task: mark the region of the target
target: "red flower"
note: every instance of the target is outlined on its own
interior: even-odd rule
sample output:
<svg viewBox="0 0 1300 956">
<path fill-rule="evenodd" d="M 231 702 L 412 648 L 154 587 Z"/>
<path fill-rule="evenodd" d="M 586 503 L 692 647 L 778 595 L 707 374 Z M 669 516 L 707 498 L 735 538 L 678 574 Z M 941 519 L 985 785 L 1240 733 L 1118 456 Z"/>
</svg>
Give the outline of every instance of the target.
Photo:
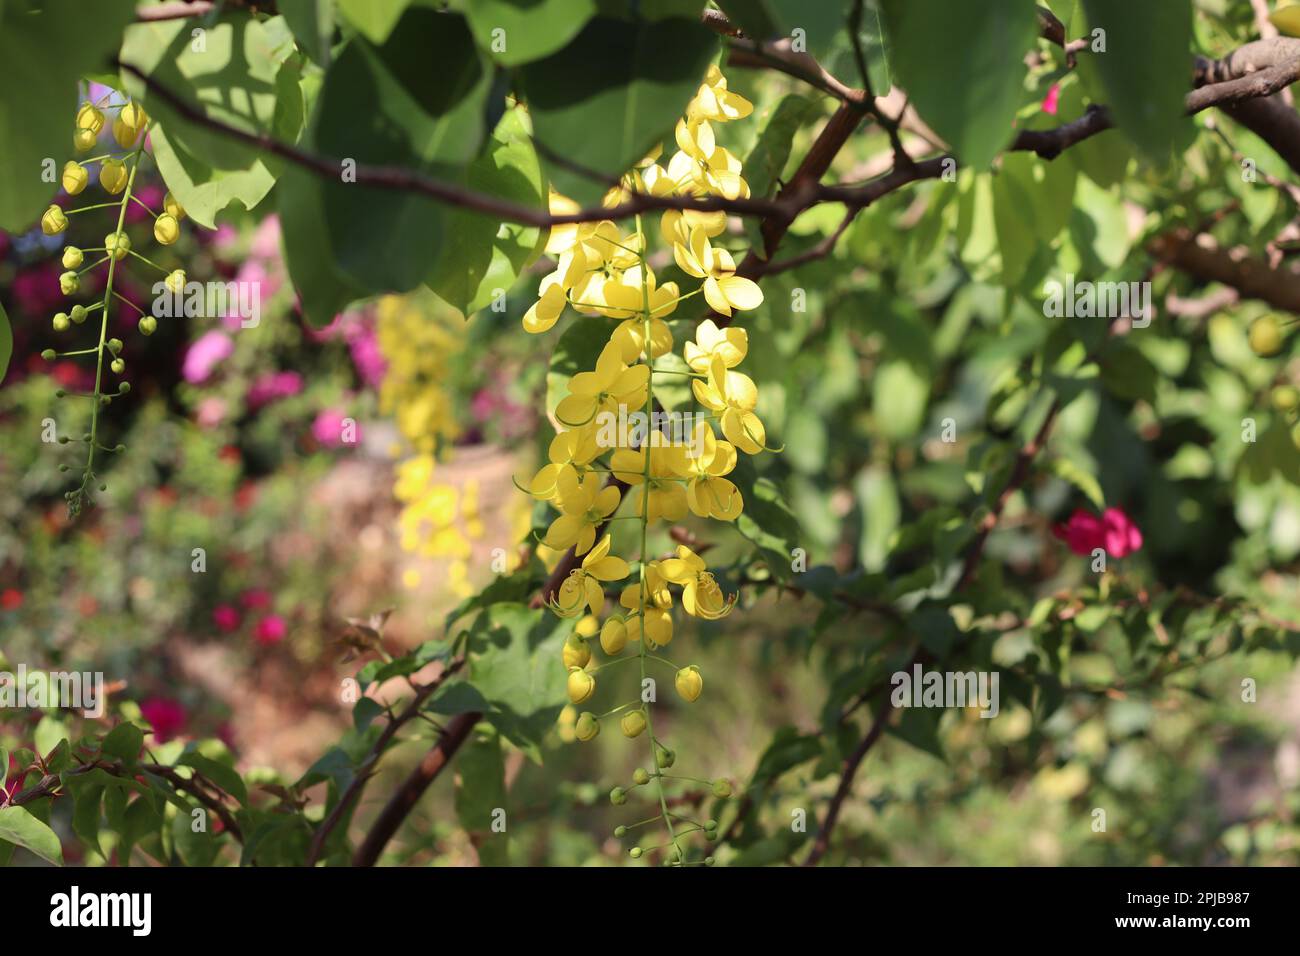
<svg viewBox="0 0 1300 956">
<path fill-rule="evenodd" d="M 1056 115 L 1058 111 L 1060 92 L 1060 84 L 1053 84 L 1049 89 L 1044 99 L 1041 104 L 1042 111 L 1050 115 Z"/>
<path fill-rule="evenodd" d="M 244 608 L 250 610 L 265 609 L 271 606 L 271 595 L 267 590 L 254 588 L 246 591 L 240 596 L 240 602 Z"/>
<path fill-rule="evenodd" d="M 1120 508 L 1107 508 L 1099 518 L 1081 509 L 1077 509 L 1065 524 L 1056 526 L 1053 531 L 1056 536 L 1065 542 L 1073 553 L 1083 556 L 1089 555 L 1099 548 L 1112 558 L 1120 559 L 1139 550 L 1143 544 L 1143 536 L 1134 522 Z"/>
<path fill-rule="evenodd" d="M 229 633 L 239 629 L 241 622 L 241 615 L 237 608 L 228 604 L 221 604 L 214 608 L 212 614 L 213 621 L 217 628 L 223 632 Z"/>
<path fill-rule="evenodd" d="M 176 701 L 164 698 L 152 698 L 140 703 L 140 710 L 143 717 L 153 728 L 156 743 L 165 743 L 176 736 L 183 730 L 188 718 L 186 710 L 182 704 Z"/>
<path fill-rule="evenodd" d="M 287 626 L 283 618 L 278 615 L 272 614 L 263 618 L 258 622 L 254 636 L 257 643 L 266 646 L 277 644 L 286 636 Z"/>
<path fill-rule="evenodd" d="M 15 588 L 6 588 L 0 594 L 0 608 L 7 611 L 15 610 L 21 606 L 23 602 L 23 595 L 21 591 Z"/>
</svg>

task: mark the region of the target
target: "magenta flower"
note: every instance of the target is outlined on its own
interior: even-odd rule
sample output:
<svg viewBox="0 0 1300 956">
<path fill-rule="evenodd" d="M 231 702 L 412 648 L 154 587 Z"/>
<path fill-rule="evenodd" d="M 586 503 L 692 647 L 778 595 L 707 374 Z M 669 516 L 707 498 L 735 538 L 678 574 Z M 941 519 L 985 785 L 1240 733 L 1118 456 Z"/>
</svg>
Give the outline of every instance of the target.
<svg viewBox="0 0 1300 956">
<path fill-rule="evenodd" d="M 260 620 L 256 626 L 254 638 L 259 645 L 270 646 L 278 643 L 283 640 L 287 632 L 287 625 L 283 618 L 278 615 L 270 614 Z"/>
<path fill-rule="evenodd" d="M 1051 115 L 1056 115 L 1058 111 L 1060 94 L 1060 84 L 1052 84 L 1041 105 L 1042 111 Z"/>
<path fill-rule="evenodd" d="M 181 703 L 167 698 L 152 698 L 140 703 L 140 711 L 145 720 L 152 726 L 156 743 L 164 743 L 176 737 L 184 728 L 188 718 L 187 711 Z"/>
<path fill-rule="evenodd" d="M 220 631 L 227 633 L 233 632 L 239 628 L 241 623 L 241 616 L 239 610 L 230 604 L 221 604 L 214 608 L 212 614 L 213 622 Z"/>
<path fill-rule="evenodd" d="M 293 371 L 281 371 L 262 375 L 252 383 L 245 397 L 250 409 L 256 409 L 277 400 L 299 394 L 303 387 L 303 379 L 300 373 Z"/>
<path fill-rule="evenodd" d="M 187 382 L 197 384 L 206 381 L 211 375 L 217 365 L 232 354 L 234 347 L 233 340 L 222 331 L 212 330 L 199 337 L 189 348 L 183 361 L 182 373 Z"/>
<path fill-rule="evenodd" d="M 1099 548 L 1112 558 L 1120 559 L 1139 550 L 1144 543 L 1140 529 L 1120 508 L 1108 508 L 1098 517 L 1078 508 L 1064 524 L 1055 527 L 1052 532 L 1065 543 L 1075 555 L 1087 556 Z"/>
<path fill-rule="evenodd" d="M 164 193 L 161 187 L 151 184 L 142 186 L 135 190 L 133 195 L 139 198 L 143 204 L 151 209 L 161 209 Z M 135 224 L 144 221 L 151 216 L 148 211 L 140 205 L 135 203 L 129 203 L 126 210 L 125 219 L 128 224 Z"/>
<path fill-rule="evenodd" d="M 312 424 L 312 434 L 320 444 L 329 447 L 339 447 L 345 444 L 354 444 L 360 441 L 360 427 L 350 421 L 343 410 L 336 408 L 331 408 L 320 411 Z"/>
<path fill-rule="evenodd" d="M 240 597 L 240 602 L 246 610 L 260 610 L 270 607 L 272 600 L 270 592 L 264 589 L 256 588 L 245 591 Z"/>
</svg>

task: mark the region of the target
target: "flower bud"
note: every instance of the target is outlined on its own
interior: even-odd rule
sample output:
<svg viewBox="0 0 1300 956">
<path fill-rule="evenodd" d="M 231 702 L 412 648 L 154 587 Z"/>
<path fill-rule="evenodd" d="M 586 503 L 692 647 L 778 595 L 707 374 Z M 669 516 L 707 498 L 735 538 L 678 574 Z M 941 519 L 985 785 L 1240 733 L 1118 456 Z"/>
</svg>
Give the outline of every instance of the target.
<svg viewBox="0 0 1300 956">
<path fill-rule="evenodd" d="M 698 667 L 691 665 L 678 670 L 675 677 L 675 686 L 680 696 L 688 702 L 693 702 L 698 699 L 702 692 L 703 682 Z"/>
<path fill-rule="evenodd" d="M 712 783 L 712 793 L 719 798 L 726 798 L 730 797 L 732 793 L 732 789 L 729 781 L 720 778 Z"/>
<path fill-rule="evenodd" d="M 72 246 L 66 246 L 63 252 L 61 262 L 65 269 L 75 269 L 80 267 L 84 261 L 84 255 L 78 247 Z"/>
<path fill-rule="evenodd" d="M 614 787 L 610 793 L 610 800 L 613 805 L 622 805 L 626 803 L 627 799 L 627 794 L 624 788 L 620 787 Z"/>
<path fill-rule="evenodd" d="M 63 331 L 67 329 L 69 325 L 69 318 L 67 314 L 63 312 L 59 312 L 52 318 L 52 326 L 55 331 Z"/>
<path fill-rule="evenodd" d="M 163 203 L 165 212 L 170 215 L 179 222 L 185 218 L 187 214 L 182 206 L 174 197 L 172 193 L 169 192 L 165 195 Z"/>
<path fill-rule="evenodd" d="M 84 166 L 74 161 L 68 161 L 62 171 L 61 182 L 64 190 L 70 195 L 76 195 L 82 192 L 88 183 L 89 175 Z"/>
<path fill-rule="evenodd" d="M 621 838 L 625 836 L 628 831 L 626 825 L 619 825 L 614 829 L 613 833 L 616 838 Z"/>
<path fill-rule="evenodd" d="M 578 740 L 585 742 L 593 739 L 600 733 L 600 723 L 594 714 L 590 712 L 583 712 L 578 717 L 574 726 L 575 735 Z"/>
<path fill-rule="evenodd" d="M 104 114 L 90 102 L 85 102 L 79 108 L 76 117 L 75 127 L 80 130 L 87 130 L 96 135 L 102 130 L 105 120 Z"/>
<path fill-rule="evenodd" d="M 117 358 L 112 361 L 110 366 L 112 371 L 116 374 L 122 374 L 125 369 L 125 363 L 121 358 Z"/>
<path fill-rule="evenodd" d="M 675 764 L 675 752 L 669 748 L 660 745 L 656 745 L 655 754 L 656 766 L 662 770 L 670 769 Z"/>
<path fill-rule="evenodd" d="M 123 191 L 126 187 L 129 177 L 125 163 L 119 160 L 110 158 L 103 161 L 100 166 L 99 177 L 100 185 L 110 194 L 115 195 Z"/>
<path fill-rule="evenodd" d="M 570 634 L 566 639 L 562 651 L 563 663 L 566 669 L 579 668 L 584 668 L 591 658 L 591 652 L 586 643 L 575 634 Z"/>
<path fill-rule="evenodd" d="M 70 317 L 74 324 L 83 324 L 88 315 L 88 310 L 82 304 L 76 304 L 71 310 Z"/>
<path fill-rule="evenodd" d="M 125 149 L 133 147 L 139 135 L 139 130 L 125 124 L 120 118 L 113 120 L 112 129 L 112 133 L 115 140 L 119 146 Z"/>
<path fill-rule="evenodd" d="M 639 767 L 633 772 L 633 780 L 636 785 L 644 785 L 648 784 L 651 778 L 647 770 Z"/>
<path fill-rule="evenodd" d="M 41 358 L 47 361 L 52 361 L 58 356 L 54 349 L 46 349 L 41 352 Z"/>
<path fill-rule="evenodd" d="M 130 239 L 125 232 L 114 232 L 105 236 L 104 243 L 107 254 L 115 260 L 119 261 L 126 257 L 131 247 Z"/>
<path fill-rule="evenodd" d="M 41 221 L 42 232 L 46 235 L 56 235 L 63 232 L 67 228 L 68 222 L 63 209 L 57 205 L 50 205 L 42 216 Z"/>
<path fill-rule="evenodd" d="M 165 281 L 167 289 L 173 293 L 178 295 L 183 294 L 187 279 L 185 270 L 177 269 L 170 272 Z"/>
<path fill-rule="evenodd" d="M 1281 352 L 1283 341 L 1282 330 L 1275 316 L 1269 315 L 1258 319 L 1251 325 L 1248 336 L 1250 347 L 1259 357 L 1271 357 Z"/>
<path fill-rule="evenodd" d="M 123 341 L 117 338 L 110 338 L 106 344 L 110 352 L 115 355 L 118 354 L 123 347 Z"/>
<path fill-rule="evenodd" d="M 59 278 L 60 288 L 63 295 L 75 295 L 79 290 L 80 282 L 78 274 L 74 271 L 69 270 L 62 273 Z"/>
<path fill-rule="evenodd" d="M 119 113 L 118 120 L 129 128 L 139 131 L 147 124 L 149 118 L 143 108 L 136 101 L 131 101 L 122 107 Z"/>
<path fill-rule="evenodd" d="M 98 137 L 98 133 L 89 129 L 77 129 L 74 133 L 73 142 L 74 148 L 77 152 L 82 153 L 88 152 L 95 147 Z"/>
<path fill-rule="evenodd" d="M 704 860 L 705 866 L 710 867 L 714 866 L 716 862 L 714 856 L 707 856 Z"/>
<path fill-rule="evenodd" d="M 643 852 L 642 847 L 634 847 L 629 850 L 629 856 L 634 859 L 638 859 L 642 856 Z"/>
<path fill-rule="evenodd" d="M 152 335 L 157 327 L 157 320 L 152 316 L 143 316 L 138 323 L 138 328 L 141 333 L 147 336 Z"/>
<path fill-rule="evenodd" d="M 637 710 L 625 714 L 620 723 L 623 734 L 628 738 L 634 738 L 640 735 L 646 728 L 647 724 L 646 717 L 641 711 Z"/>
<path fill-rule="evenodd" d="M 166 245 L 173 244 L 179 236 L 179 225 L 176 219 L 169 214 L 164 213 L 155 220 L 153 232 L 156 240 L 161 244 Z"/>
<path fill-rule="evenodd" d="M 583 703 L 593 695 L 595 690 L 595 680 L 590 674 L 578 667 L 571 667 L 567 681 L 567 691 L 570 701 L 574 704 Z"/>
<path fill-rule="evenodd" d="M 625 647 L 628 639 L 627 628 L 623 621 L 617 617 L 609 617 L 600 631 L 600 643 L 603 651 L 608 655 L 613 656 L 619 654 Z"/>
</svg>

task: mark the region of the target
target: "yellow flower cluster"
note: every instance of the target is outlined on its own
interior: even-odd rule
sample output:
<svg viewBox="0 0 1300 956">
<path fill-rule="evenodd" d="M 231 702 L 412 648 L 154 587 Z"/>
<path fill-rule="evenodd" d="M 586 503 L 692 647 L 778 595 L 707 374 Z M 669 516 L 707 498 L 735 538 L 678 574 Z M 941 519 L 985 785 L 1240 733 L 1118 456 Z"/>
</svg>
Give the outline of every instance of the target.
<svg viewBox="0 0 1300 956">
<path fill-rule="evenodd" d="M 675 599 L 689 616 L 716 621 L 735 606 L 696 551 L 679 544 L 674 556 L 652 561 L 646 552 L 648 529 L 659 521 L 677 522 L 688 514 L 732 522 L 743 512 L 742 492 L 726 477 L 736 467 L 738 452 L 754 455 L 767 449 L 765 427 L 755 412 L 759 395 L 753 380 L 736 369 L 749 352 L 746 331 L 703 320 L 681 350 L 685 365 L 657 369 L 654 362 L 676 349 L 669 318 L 683 301 L 700 294 L 714 312 L 727 316 L 759 307 L 763 295 L 754 281 L 739 275 L 731 253 L 713 242 L 726 230 L 727 214 L 690 209 L 664 211 L 658 228 L 677 268 L 699 286 L 684 293 L 676 280 L 660 282 L 649 265 L 649 241 L 639 216 L 629 232 L 608 220 L 553 227 L 546 248 L 556 265 L 539 285 L 539 297 L 522 318 L 526 332 L 550 331 L 567 309 L 618 321 L 591 370 L 573 375 L 554 413 L 559 425 L 546 459 L 525 490 L 559 511 L 540 543 L 559 552 L 571 548 L 582 561 L 549 597 L 550 608 L 563 618 L 581 619 L 562 650 L 571 705 L 585 704 L 596 692 L 596 672 L 618 660 L 589 669 L 596 638 L 604 654 L 616 659 L 630 642 L 638 643 L 643 681 L 649 660 L 671 665 L 678 694 L 690 703 L 702 694 L 703 679 L 697 666 L 678 667 L 654 652 L 673 641 Z M 675 130 L 678 150 L 664 167 L 653 154 L 631 170 L 603 200 L 608 209 L 635 193 L 683 197 L 748 197 L 740 161 L 715 139 L 715 125 L 749 116 L 753 105 L 729 88 L 719 69 L 712 66 Z M 676 757 L 654 735 L 648 703 L 642 699 L 601 714 L 566 709 L 560 732 L 568 739 L 590 740 L 600 732 L 602 718 L 621 712 L 620 729 L 629 738 L 649 732 L 657 772 L 638 771 L 637 786 L 661 779 Z M 689 376 L 697 408 L 667 416 L 655 403 L 655 382 L 660 375 Z M 612 520 L 638 520 L 642 535 L 637 580 L 629 581 L 635 565 L 611 552 L 612 538 L 604 529 Z M 627 581 L 617 592 L 620 609 L 603 620 L 607 588 Z M 573 201 L 553 193 L 550 206 L 555 213 L 576 211 Z M 666 819 L 676 863 L 684 861 L 671 820 Z M 619 518 L 625 485 L 631 513 Z M 610 799 L 623 803 L 628 791 L 616 787 Z"/>
</svg>

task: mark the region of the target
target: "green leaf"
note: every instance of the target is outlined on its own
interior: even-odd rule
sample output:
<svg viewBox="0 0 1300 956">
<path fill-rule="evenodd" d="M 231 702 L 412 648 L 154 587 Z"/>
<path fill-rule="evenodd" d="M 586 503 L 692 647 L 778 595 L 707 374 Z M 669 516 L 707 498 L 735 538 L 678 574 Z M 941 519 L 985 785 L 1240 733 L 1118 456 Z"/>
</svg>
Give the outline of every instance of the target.
<svg viewBox="0 0 1300 956">
<path fill-rule="evenodd" d="M 51 828 L 33 815 L 24 807 L 7 806 L 0 809 L 0 841 L 5 841 L 24 848 L 52 864 L 63 865 L 62 849 L 58 838 Z"/>
<path fill-rule="evenodd" d="M 465 681 L 458 681 L 446 685 L 438 690 L 424 709 L 447 716 L 464 713 L 484 712 L 490 709 L 490 704 L 475 686 Z"/>
<path fill-rule="evenodd" d="M 101 806 L 104 789 L 102 784 L 89 780 L 82 779 L 75 775 L 69 775 L 64 778 L 67 791 L 72 797 L 73 804 L 72 821 L 73 832 L 89 848 L 95 851 L 102 859 L 105 855 L 99 843 Z"/>
<path fill-rule="evenodd" d="M 1105 508 L 1104 494 L 1098 479 L 1073 460 L 1061 456 L 1048 462 L 1048 471 L 1072 485 L 1082 492 L 1099 511 Z"/>
<path fill-rule="evenodd" d="M 117 758 L 125 764 L 135 764 L 143 744 L 144 735 L 140 728 L 129 722 L 124 721 L 112 729 L 105 737 L 102 744 L 102 750 L 104 754 Z"/>
<path fill-rule="evenodd" d="M 457 238 L 439 258 L 427 283 L 438 296 L 467 316 L 491 304 L 498 293 L 503 294 L 543 249 L 546 237 L 541 230 L 456 209 L 448 214 L 447 234 Z M 507 110 L 484 153 L 469 166 L 466 185 L 472 190 L 542 209 L 547 208 L 546 187 L 536 155 L 524 127 L 521 108 Z"/>
<path fill-rule="evenodd" d="M 0 745 L 0 788 L 4 788 L 7 778 L 9 767 L 9 751 Z"/>
<path fill-rule="evenodd" d="M 1083 0 L 1090 29 L 1105 31 L 1106 52 L 1084 53 L 1079 64 L 1086 74 L 1095 69 L 1118 129 L 1152 159 L 1168 163 L 1173 152 L 1187 145 L 1196 132 L 1193 122 L 1185 115 L 1184 104 L 1192 45 L 1192 5 L 1181 0 L 1147 0 L 1137 3 L 1126 0 Z"/>
<path fill-rule="evenodd" d="M 737 530 L 757 547 L 770 572 L 781 581 L 790 581 L 795 577 L 792 567 L 792 550 L 801 546 L 802 534 L 798 521 L 785 502 L 780 490 L 770 479 L 759 476 L 748 458 L 741 458 L 730 477 L 740 490 L 743 498 L 743 510 L 736 522 Z"/>
<path fill-rule="evenodd" d="M 1099 359 L 1102 383 L 1112 394 L 1130 400 L 1143 400 L 1153 404 L 1156 397 L 1156 388 L 1159 372 L 1147 357 L 1135 347 L 1122 339 L 1113 340 Z"/>
<path fill-rule="evenodd" d="M 708 62 L 717 49 L 717 37 L 699 22 L 675 19 L 646 23 L 595 17 L 561 52 L 522 67 L 518 76 L 534 125 L 534 134 L 550 178 L 560 192 L 584 204 L 597 201 L 610 185 L 670 134 L 701 81 Z M 605 184 L 567 166 L 563 159 L 571 156 L 587 171 L 605 179 Z"/>
<path fill-rule="evenodd" d="M 1002 283 L 1007 286 L 1017 286 L 1042 248 L 1049 245 L 1067 224 L 1073 203 L 1077 171 L 1069 163 L 1048 162 L 1026 152 L 1005 155 L 993 183 L 994 218 L 1003 262 Z"/>
<path fill-rule="evenodd" d="M 747 36 L 760 40 L 789 40 L 818 58 L 831 49 L 837 39 L 846 32 L 844 10 L 845 4 L 837 0 L 729 0 L 719 4 L 733 21 L 741 27 Z M 863 24 L 864 29 L 876 19 L 874 13 L 868 11 Z M 876 91 L 883 94 L 884 89 Z"/>
<path fill-rule="evenodd" d="M 373 43 L 382 44 L 387 40 L 406 11 L 411 0 L 337 0 L 339 9 L 346 21 Z"/>
<path fill-rule="evenodd" d="M 911 364 L 902 360 L 892 359 L 881 363 L 873 377 L 872 386 L 874 416 L 880 431 L 888 438 L 898 441 L 916 436 L 923 422 L 931 384 L 929 379 L 919 374 Z"/>
<path fill-rule="evenodd" d="M 331 42 L 334 30 L 334 7 L 331 0 L 279 0 L 277 7 L 293 34 L 301 50 L 316 63 L 322 66 L 328 66 Z"/>
<path fill-rule="evenodd" d="M 336 268 L 327 235 L 323 209 L 317 189 L 310 176 L 296 173 L 287 173 L 281 179 L 277 189 L 286 267 L 291 280 L 299 295 L 305 318 L 314 327 L 321 328 L 329 324 L 349 303 L 366 295 L 366 290 Z"/>
<path fill-rule="evenodd" d="M 195 831 L 194 826 L 196 819 L 193 812 L 198 809 L 206 825 L 210 825 L 210 813 L 206 808 L 191 807 L 189 811 L 180 812 L 171 821 L 171 835 L 175 849 L 183 864 L 190 867 L 207 867 L 214 863 L 220 848 L 217 835 L 209 830 Z"/>
<path fill-rule="evenodd" d="M 477 43 L 497 62 L 505 66 L 514 66 L 542 58 L 564 47 L 596 12 L 595 0 L 471 0 L 465 4 L 465 12 Z"/>
<path fill-rule="evenodd" d="M 471 648 L 476 652 L 470 663 L 470 681 L 491 706 L 485 716 L 509 740 L 540 763 L 540 741 L 553 726 L 566 700 L 566 674 L 560 660 L 563 642 L 572 629 L 572 622 L 557 618 L 543 609 L 532 609 L 522 604 L 501 603 L 489 606 L 476 621 L 472 630 Z"/>
<path fill-rule="evenodd" d="M 3 383 L 12 354 L 13 348 L 13 338 L 11 326 L 6 312 L 2 304 L 0 304 L 0 383 Z"/>
<path fill-rule="evenodd" d="M 865 569 L 870 572 L 881 570 L 888 559 L 891 539 L 901 519 L 901 512 L 896 485 L 888 469 L 881 467 L 872 467 L 863 470 L 854 480 L 854 490 L 863 518 L 862 526 L 858 549 L 859 559 Z"/>
<path fill-rule="evenodd" d="M 67 727 L 62 721 L 52 715 L 46 714 L 39 721 L 35 730 L 33 740 L 37 753 L 44 757 L 51 754 L 60 743 L 68 738 L 69 734 Z"/>
<path fill-rule="evenodd" d="M 244 806 L 248 806 L 248 796 L 246 787 L 238 772 L 232 766 L 192 751 L 185 754 L 177 761 L 177 765 L 191 767 L 227 793 L 233 796 Z"/>
<path fill-rule="evenodd" d="M 245 169 L 217 170 L 174 145 L 163 127 L 151 131 L 150 137 L 154 156 L 167 187 L 193 220 L 206 228 L 215 228 L 217 214 L 237 200 L 245 209 L 252 209 L 267 195 L 275 183 L 275 178 L 259 158 Z"/>
<path fill-rule="evenodd" d="M 508 848 L 506 830 L 497 831 L 493 829 L 506 807 L 505 767 L 499 737 L 495 732 L 475 733 L 459 753 L 456 762 L 455 806 L 458 819 L 478 853 L 480 865 L 501 866 L 508 864 Z"/>
<path fill-rule="evenodd" d="M 1033 47 L 1038 28 L 1033 0 L 881 0 L 893 60 L 892 67 L 923 119 L 951 146 L 960 163 L 983 171 L 1013 137 L 1013 123 L 1019 106 L 1026 69 L 1024 57 Z"/>
<path fill-rule="evenodd" d="M 744 173 L 753 198 L 769 198 L 776 194 L 781 174 L 789 160 L 793 139 L 801 128 L 821 114 L 821 106 L 816 100 L 794 93 L 784 96 L 775 107 L 769 109 L 767 119 L 744 163 Z M 751 243 L 757 243 L 761 238 L 758 220 L 747 216 L 745 224 Z"/>
<path fill-rule="evenodd" d="M 902 715 L 897 722 L 886 726 L 886 732 L 943 761 L 947 761 L 938 732 L 939 724 L 945 710 L 938 708 L 909 707 L 902 710 Z"/>
<path fill-rule="evenodd" d="M 85 74 L 109 70 L 123 31 L 135 16 L 133 0 L 109 0 L 88 4 L 80 0 L 43 0 L 34 12 L 31 4 L 8 1 L 0 9 L 0 130 L 0 229 L 17 232 L 31 226 L 56 193 L 57 182 L 43 177 L 46 161 L 69 157 L 73 153 L 72 138 L 78 101 L 78 80 Z"/>
</svg>

